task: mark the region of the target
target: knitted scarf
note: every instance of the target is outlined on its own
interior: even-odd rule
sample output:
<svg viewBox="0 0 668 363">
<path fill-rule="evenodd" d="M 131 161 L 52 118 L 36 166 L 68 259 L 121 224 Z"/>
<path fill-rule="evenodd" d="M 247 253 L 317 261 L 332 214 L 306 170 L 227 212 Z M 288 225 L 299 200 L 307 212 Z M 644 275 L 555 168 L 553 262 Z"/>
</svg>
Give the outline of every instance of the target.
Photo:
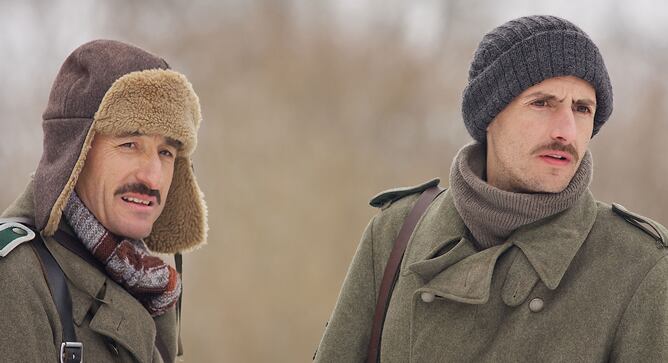
<svg viewBox="0 0 668 363">
<path fill-rule="evenodd" d="M 490 185 L 483 179 L 486 167 L 486 148 L 482 144 L 475 142 L 463 147 L 455 157 L 451 168 L 450 179 L 450 190 L 453 196 L 454 204 L 463 221 L 480 247 L 487 248 L 501 243 L 515 230 L 520 227 L 551 216 L 570 208 L 586 192 L 592 178 L 592 159 L 591 154 L 588 150 L 583 157 L 579 167 L 568 185 L 563 191 L 556 193 L 516 193 L 502 190 Z"/>
<path fill-rule="evenodd" d="M 153 317 L 161 315 L 176 303 L 181 291 L 181 283 L 179 275 L 175 269 L 164 262 L 159 258 L 151 255 L 143 241 L 126 239 L 115 235 L 106 230 L 73 191 L 64 210 L 65 215 L 75 233 L 94 257 L 103 264 L 109 277 L 123 287 L 141 303 Z"/>
</svg>

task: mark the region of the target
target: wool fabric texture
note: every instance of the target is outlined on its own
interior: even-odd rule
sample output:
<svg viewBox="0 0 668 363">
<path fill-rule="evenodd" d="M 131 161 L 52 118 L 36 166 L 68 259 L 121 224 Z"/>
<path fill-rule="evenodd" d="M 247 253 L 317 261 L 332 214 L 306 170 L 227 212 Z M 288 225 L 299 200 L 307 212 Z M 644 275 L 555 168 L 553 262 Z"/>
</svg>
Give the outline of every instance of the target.
<svg viewBox="0 0 668 363">
<path fill-rule="evenodd" d="M 462 113 L 467 130 L 474 139 L 481 143 L 486 143 L 486 130 L 490 122 L 516 97 L 528 88 L 550 78 L 562 76 L 575 76 L 588 82 L 595 89 L 597 102 L 592 137 L 596 134 L 611 115 L 613 108 L 613 100 L 612 87 L 605 64 L 598 48 L 584 31 L 569 21 L 553 16 L 528 16 L 509 21 L 486 34 L 481 41 L 474 55 L 469 71 L 468 84 L 463 92 Z"/>
<path fill-rule="evenodd" d="M 564 190 L 558 193 L 517 193 L 501 190 L 487 183 L 483 178 L 486 167 L 486 147 L 476 141 L 463 147 L 454 158 L 450 174 L 450 190 L 453 196 L 454 205 L 465 224 L 480 247 L 487 248 L 500 244 L 514 231 L 520 227 L 557 214 L 573 206 L 581 196 L 585 195 L 593 175 L 593 166 L 591 154 L 588 150 L 583 157 L 578 169 L 568 185 Z"/>
<path fill-rule="evenodd" d="M 95 217 L 79 198 L 76 192 L 72 192 L 64 211 L 66 217 L 75 233 L 95 258 L 102 262 L 109 276 L 116 282 L 122 286 L 141 303 L 153 317 L 161 315 L 176 303 L 181 292 L 181 282 L 177 271 L 157 257 L 149 255 L 146 245 L 140 240 L 132 240 L 119 237 L 109 232 Z"/>
</svg>

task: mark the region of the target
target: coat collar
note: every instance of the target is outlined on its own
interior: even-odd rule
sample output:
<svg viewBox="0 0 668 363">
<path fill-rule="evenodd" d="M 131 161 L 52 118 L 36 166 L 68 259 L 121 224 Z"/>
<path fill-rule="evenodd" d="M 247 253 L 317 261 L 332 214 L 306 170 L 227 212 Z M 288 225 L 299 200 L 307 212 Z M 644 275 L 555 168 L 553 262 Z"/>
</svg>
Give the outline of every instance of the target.
<svg viewBox="0 0 668 363">
<path fill-rule="evenodd" d="M 511 234 L 505 243 L 480 251 L 476 250 L 474 243 L 467 237 L 468 233 L 465 225 L 456 211 L 451 193 L 447 191 L 435 202 L 418 226 L 406 252 L 404 263 L 404 274 L 413 273 L 417 274 L 425 284 L 418 292 L 427 292 L 456 301 L 473 304 L 482 304 L 487 302 L 489 298 L 492 276 L 498 258 L 509 250 L 520 249 L 510 267 L 502 292 L 503 298 L 507 305 L 515 306 L 523 301 L 539 279 L 551 290 L 556 289 L 577 252 L 589 234 L 596 217 L 596 202 L 588 190 L 571 208 L 555 215 L 519 228 Z"/>
</svg>

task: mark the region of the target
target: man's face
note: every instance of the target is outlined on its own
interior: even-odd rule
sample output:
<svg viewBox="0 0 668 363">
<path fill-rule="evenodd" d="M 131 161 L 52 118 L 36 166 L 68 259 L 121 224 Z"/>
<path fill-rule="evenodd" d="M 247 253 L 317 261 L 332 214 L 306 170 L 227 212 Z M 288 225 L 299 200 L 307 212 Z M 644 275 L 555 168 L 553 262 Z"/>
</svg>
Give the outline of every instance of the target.
<svg viewBox="0 0 668 363">
<path fill-rule="evenodd" d="M 565 189 L 577 170 L 591 138 L 596 104 L 595 90 L 588 82 L 572 76 L 551 78 L 527 89 L 512 101 L 489 125 L 487 131 L 487 182 L 500 189 L 513 192 L 559 192 Z"/>
<path fill-rule="evenodd" d="M 146 135 L 132 134 L 125 136 L 114 136 L 96 133 L 75 189 L 81 200 L 107 230 L 117 235 L 134 239 L 144 238 L 150 234 L 153 224 L 162 212 L 172 180 L 175 160 L 178 148 L 178 142 L 159 135 Z"/>
</svg>

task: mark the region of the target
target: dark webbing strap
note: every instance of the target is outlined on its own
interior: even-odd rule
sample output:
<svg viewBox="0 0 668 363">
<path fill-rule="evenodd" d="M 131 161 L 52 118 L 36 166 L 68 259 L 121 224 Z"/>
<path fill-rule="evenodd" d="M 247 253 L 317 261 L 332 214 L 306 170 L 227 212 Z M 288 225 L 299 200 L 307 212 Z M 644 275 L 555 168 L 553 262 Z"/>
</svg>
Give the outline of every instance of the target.
<svg viewBox="0 0 668 363">
<path fill-rule="evenodd" d="M 406 248 L 409 240 L 418 222 L 431 203 L 443 190 L 437 186 L 433 186 L 424 191 L 404 221 L 402 226 L 396 239 L 385 269 L 375 309 L 371 337 L 369 344 L 367 358 L 367 363 L 377 363 L 380 359 L 380 347 L 382 331 L 389 302 L 392 292 L 398 276 L 399 266 Z"/>
<path fill-rule="evenodd" d="M 63 331 L 63 343 L 67 342 L 70 343 L 77 342 L 73 321 L 72 308 L 72 302 L 64 273 L 55 259 L 45 245 L 38 231 L 32 245 L 42 265 L 47 283 L 58 312 Z M 81 362 L 80 350 L 78 354 L 70 356 L 61 357 L 61 361 L 68 362 Z"/>
<path fill-rule="evenodd" d="M 176 307 L 177 318 L 178 330 L 178 345 L 177 356 L 183 356 L 183 348 L 181 338 L 181 318 L 182 304 L 182 300 L 184 289 L 184 285 L 182 268 L 183 262 L 182 258 L 183 258 L 181 253 L 175 253 L 174 257 L 175 261 L 175 267 L 181 279 L 181 293 L 178 299 Z"/>
</svg>

